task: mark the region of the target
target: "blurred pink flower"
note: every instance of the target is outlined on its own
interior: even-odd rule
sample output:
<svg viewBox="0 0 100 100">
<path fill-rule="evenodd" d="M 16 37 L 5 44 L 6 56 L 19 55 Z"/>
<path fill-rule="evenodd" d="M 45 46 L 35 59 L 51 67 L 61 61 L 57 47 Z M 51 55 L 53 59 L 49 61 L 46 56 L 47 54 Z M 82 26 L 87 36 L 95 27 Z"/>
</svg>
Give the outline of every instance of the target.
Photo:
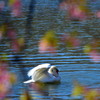
<svg viewBox="0 0 100 100">
<path fill-rule="evenodd" d="M 12 80 L 11 80 L 13 76 L 11 75 L 13 74 L 9 73 L 8 69 L 7 71 L 8 64 L 5 62 L 1 61 L 0 64 L 0 100 L 2 99 L 9 93 L 12 86 Z"/>
<path fill-rule="evenodd" d="M 96 13 L 96 17 L 99 18 L 100 18 L 100 11 L 97 11 Z"/>
<path fill-rule="evenodd" d="M 69 16 L 71 19 L 82 20 L 86 19 L 86 15 L 85 11 L 82 10 L 79 6 L 74 4 L 75 5 L 70 4 L 72 5 L 69 5 L 68 10 Z"/>
<path fill-rule="evenodd" d="M 16 39 L 16 32 L 13 30 L 8 30 L 7 34 L 10 39 Z"/>
<path fill-rule="evenodd" d="M 11 48 L 13 52 L 19 52 L 20 48 L 18 43 L 16 39 L 14 40 L 12 40 L 11 43 Z"/>
<path fill-rule="evenodd" d="M 2 11 L 3 7 L 4 9 L 5 3 L 4 1 L 0 1 L 0 11 Z"/>
<path fill-rule="evenodd" d="M 90 51 L 89 55 L 91 59 L 95 62 L 100 62 L 100 53 L 99 53 L 95 50 L 91 50 L 93 51 Z"/>
<path fill-rule="evenodd" d="M 15 0 L 15 2 L 11 5 L 12 13 L 11 13 L 13 17 L 20 17 L 22 14 L 22 7 L 21 0 Z"/>
<path fill-rule="evenodd" d="M 59 7 L 61 10 L 65 10 L 68 15 L 71 20 L 85 20 L 87 17 L 87 9 L 85 5 L 86 5 L 86 1 L 84 0 L 77 1 L 73 0 L 72 1 L 68 0 L 69 1 L 63 1 L 59 6 Z M 68 12 L 69 13 L 67 13 L 67 12 Z"/>
<path fill-rule="evenodd" d="M 64 34 L 63 33 L 62 38 L 61 40 L 66 44 L 67 44 L 68 47 L 78 47 L 80 44 L 80 40 L 74 36 L 69 34 Z"/>
<path fill-rule="evenodd" d="M 25 42 L 24 38 L 17 38 L 17 36 L 15 30 L 8 30 L 7 35 L 11 41 L 10 45 L 11 43 L 11 48 L 13 52 L 18 52 L 22 49 L 24 49 L 25 43 Z"/>
<path fill-rule="evenodd" d="M 47 31 L 45 35 L 40 39 L 39 46 L 39 52 L 42 53 L 56 53 L 56 49 L 58 40 L 57 40 L 55 32 L 56 31 L 50 30 L 48 31 Z"/>
<path fill-rule="evenodd" d="M 48 40 L 42 39 L 41 41 L 40 39 L 39 46 L 39 52 L 42 53 L 47 53 L 45 52 L 50 53 L 55 53 L 56 51 L 56 47 L 51 44 L 53 43 L 49 43 Z"/>
<path fill-rule="evenodd" d="M 100 42 L 97 38 L 96 40 L 92 40 L 92 42 L 88 44 L 85 45 L 83 49 L 84 53 L 87 53 L 92 61 L 95 62 L 100 62 L 100 54 L 98 49 L 96 49 L 100 46 Z"/>
</svg>

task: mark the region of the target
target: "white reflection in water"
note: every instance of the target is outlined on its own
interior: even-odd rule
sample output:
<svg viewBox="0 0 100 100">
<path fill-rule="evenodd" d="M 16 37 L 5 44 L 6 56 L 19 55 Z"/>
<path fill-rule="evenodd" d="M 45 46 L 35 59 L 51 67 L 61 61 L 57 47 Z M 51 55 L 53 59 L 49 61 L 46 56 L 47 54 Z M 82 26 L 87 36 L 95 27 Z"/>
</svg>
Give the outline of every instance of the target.
<svg viewBox="0 0 100 100">
<path fill-rule="evenodd" d="M 57 91 L 58 86 L 59 88 L 60 82 L 59 84 L 55 83 L 56 84 L 52 83 L 54 84 L 46 83 L 37 83 L 39 82 L 35 83 L 37 82 L 29 84 L 30 91 L 34 99 L 35 97 L 36 100 L 39 99 L 43 99 L 43 98 L 47 100 L 47 99 L 51 100 L 50 99 L 54 100 L 52 99 L 56 98 L 59 100 L 61 100 L 58 96 L 58 98 L 55 96 L 58 94 L 52 95 L 53 94 L 56 89 Z M 58 89 L 58 91 L 59 91 L 59 90 Z M 57 92 L 56 91 L 56 93 L 57 93 Z"/>
</svg>

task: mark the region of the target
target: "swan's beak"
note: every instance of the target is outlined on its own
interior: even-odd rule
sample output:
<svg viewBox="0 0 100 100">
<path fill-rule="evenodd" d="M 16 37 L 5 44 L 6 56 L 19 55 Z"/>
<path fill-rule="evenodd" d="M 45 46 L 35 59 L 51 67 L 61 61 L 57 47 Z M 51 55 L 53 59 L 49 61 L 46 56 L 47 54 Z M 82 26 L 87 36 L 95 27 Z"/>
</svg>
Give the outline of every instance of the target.
<svg viewBox="0 0 100 100">
<path fill-rule="evenodd" d="M 57 74 L 60 72 L 58 71 L 60 70 L 56 69 Z"/>
</svg>

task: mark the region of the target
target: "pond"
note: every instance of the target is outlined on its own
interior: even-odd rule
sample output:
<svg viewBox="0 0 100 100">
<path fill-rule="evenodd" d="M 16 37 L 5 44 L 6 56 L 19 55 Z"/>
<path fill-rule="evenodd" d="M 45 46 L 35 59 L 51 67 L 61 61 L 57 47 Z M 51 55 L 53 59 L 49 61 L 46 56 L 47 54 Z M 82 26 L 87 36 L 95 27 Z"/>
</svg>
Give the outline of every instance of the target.
<svg viewBox="0 0 100 100">
<path fill-rule="evenodd" d="M 83 52 L 84 50 L 84 45 L 89 44 L 90 44 L 92 40 L 97 39 L 99 40 L 99 36 L 100 28 L 99 29 L 100 23 L 100 19 L 93 17 L 92 20 L 90 19 L 82 21 L 72 21 L 66 18 L 65 20 L 65 15 L 67 18 L 65 11 L 58 10 L 58 6 L 59 2 L 58 0 L 37 0 L 35 7 L 32 24 L 32 28 L 29 35 L 27 36 L 25 33 L 25 17 L 12 19 L 12 20 L 16 22 L 12 24 L 16 25 L 12 27 L 16 27 L 18 34 L 17 32 L 18 37 L 23 37 L 28 41 L 26 44 L 27 46 L 25 50 L 24 50 L 19 54 L 23 61 L 23 64 L 17 64 L 10 61 L 14 58 L 13 57 L 11 50 L 9 47 L 10 42 L 5 38 L 0 44 L 0 48 L 1 54 L 7 53 L 8 54 L 8 58 L 11 66 L 10 67 L 11 72 L 14 72 L 17 76 L 17 81 L 12 90 L 12 91 L 7 97 L 12 99 L 14 100 L 18 100 L 20 96 L 23 92 L 24 88 L 27 88 L 30 94 L 33 98 L 33 100 L 67 100 L 71 99 L 71 95 L 73 87 L 73 84 L 75 80 L 79 81 L 79 83 L 90 87 L 91 88 L 100 88 L 100 60 L 95 62 L 92 59 L 88 53 L 89 52 Z M 60 39 L 64 34 L 65 33 L 69 33 L 75 30 L 76 32 L 76 29 L 78 33 L 77 38 L 81 40 L 81 45 L 75 48 L 66 46 L 61 42 L 58 43 L 59 46 L 57 50 L 57 53 L 52 54 L 48 53 L 44 53 L 42 54 L 38 52 L 38 44 L 41 38 L 45 33 L 47 31 L 52 29 L 55 30 L 58 36 L 57 38 Z M 57 84 L 45 84 L 41 83 L 24 84 L 23 81 L 23 76 L 21 72 L 24 66 L 25 71 L 24 76 L 26 81 L 28 79 L 27 74 L 28 71 L 34 67 L 38 65 L 44 63 L 49 63 L 56 66 L 59 70 L 59 73 L 61 77 L 61 83 Z M 99 0 L 96 3 L 88 1 L 88 6 L 94 11 L 100 7 L 96 4 L 100 4 Z M 96 49 L 96 50 L 100 51 L 100 44 Z M 25 5 L 28 5 L 27 0 L 25 0 Z M 27 7 L 23 9 L 25 9 L 25 11 L 27 11 Z"/>
<path fill-rule="evenodd" d="M 45 56 L 38 54 L 33 55 L 29 55 L 30 57 L 26 59 L 32 59 L 31 63 L 33 64 L 31 66 L 30 64 L 28 65 L 32 67 L 26 67 L 27 71 L 34 67 L 34 65 L 36 65 L 44 63 L 50 63 L 56 66 L 60 71 L 59 73 L 61 77 L 61 83 L 59 84 L 36 84 L 32 83 L 30 86 L 30 84 L 26 84 L 25 86 L 29 88 L 29 93 L 33 96 L 34 100 L 65 100 L 69 99 L 72 92 L 73 84 L 74 80 L 78 80 L 81 84 L 83 84 L 92 88 L 99 88 L 100 86 L 100 79 L 99 81 L 100 75 L 100 67 L 99 69 L 100 64 L 95 64 L 88 62 L 91 60 L 86 56 L 82 55 L 82 53 L 70 53 L 70 55 L 67 53 L 58 53 L 58 55 L 54 56 L 49 56 L 51 55 Z M 15 86 L 13 92 L 14 90 L 14 94 L 12 94 L 13 100 L 17 100 L 16 97 L 19 97 L 21 91 L 19 90 L 23 90 L 24 87 L 24 84 L 20 77 L 20 75 L 18 75 L 19 81 Z M 16 67 L 12 69 L 17 73 L 21 72 L 20 71 L 19 68 Z"/>
</svg>

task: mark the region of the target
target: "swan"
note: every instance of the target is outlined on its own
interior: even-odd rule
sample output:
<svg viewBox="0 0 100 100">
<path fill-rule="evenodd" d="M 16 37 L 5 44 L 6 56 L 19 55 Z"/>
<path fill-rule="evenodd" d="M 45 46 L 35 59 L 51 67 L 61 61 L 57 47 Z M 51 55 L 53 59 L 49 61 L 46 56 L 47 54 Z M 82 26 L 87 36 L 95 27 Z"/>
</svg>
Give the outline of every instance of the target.
<svg viewBox="0 0 100 100">
<path fill-rule="evenodd" d="M 25 83 L 38 82 L 49 83 L 56 82 L 60 82 L 60 78 L 61 79 L 58 72 L 59 72 L 56 66 L 51 65 L 48 63 L 44 63 L 46 64 L 41 64 L 35 67 L 28 72 L 28 76 L 32 78 L 31 79 L 27 81 L 23 82 Z"/>
</svg>

